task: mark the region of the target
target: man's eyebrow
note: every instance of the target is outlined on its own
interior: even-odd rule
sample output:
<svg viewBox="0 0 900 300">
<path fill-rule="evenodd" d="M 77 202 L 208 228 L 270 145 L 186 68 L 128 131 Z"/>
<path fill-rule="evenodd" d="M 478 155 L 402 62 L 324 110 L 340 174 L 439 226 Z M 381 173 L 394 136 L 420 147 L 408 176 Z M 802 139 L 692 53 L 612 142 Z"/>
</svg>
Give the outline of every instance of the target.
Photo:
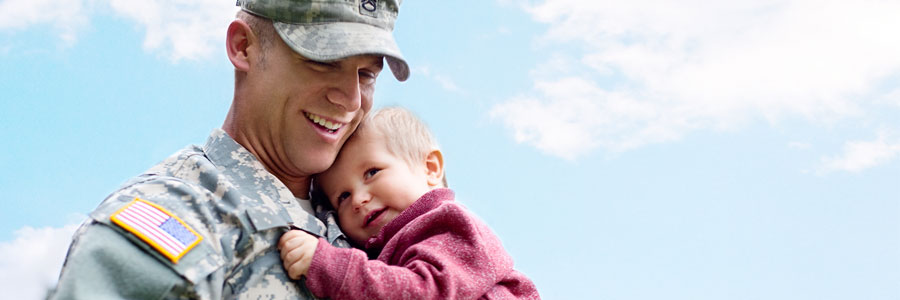
<svg viewBox="0 0 900 300">
<path fill-rule="evenodd" d="M 316 64 L 327 65 L 336 66 L 339 61 L 321 61 L 308 58 L 299 54 L 293 51 L 292 56 L 297 60 L 303 62 L 307 62 Z"/>
<path fill-rule="evenodd" d="M 362 56 L 367 58 L 366 64 L 372 67 L 376 67 L 380 69 L 383 69 L 384 61 L 384 56 L 380 55 L 373 54 L 369 54 L 367 55 L 362 55 Z"/>
<path fill-rule="evenodd" d="M 384 57 L 382 56 L 375 56 L 377 57 L 373 58 L 373 63 L 371 64 L 379 68 L 379 70 L 384 68 Z"/>
<path fill-rule="evenodd" d="M 323 61 L 308 59 L 304 59 L 305 62 L 311 63 L 324 66 L 334 67 L 336 68 L 341 66 L 340 61 Z"/>
<path fill-rule="evenodd" d="M 348 59 L 341 59 L 329 61 L 321 61 L 308 58 L 295 52 L 291 54 L 295 57 L 294 58 L 302 62 L 304 62 L 316 64 L 333 67 L 340 67 Z M 384 69 L 384 56 L 378 55 L 368 55 L 372 57 L 371 58 L 368 64 L 372 67 L 377 68 L 377 71 L 380 71 Z"/>
</svg>

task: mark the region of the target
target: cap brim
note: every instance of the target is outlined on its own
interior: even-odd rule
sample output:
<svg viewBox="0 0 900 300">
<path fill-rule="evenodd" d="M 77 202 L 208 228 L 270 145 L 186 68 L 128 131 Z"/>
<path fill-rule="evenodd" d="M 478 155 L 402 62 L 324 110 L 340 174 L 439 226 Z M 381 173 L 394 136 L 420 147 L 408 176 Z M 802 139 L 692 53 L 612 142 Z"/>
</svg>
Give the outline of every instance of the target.
<svg viewBox="0 0 900 300">
<path fill-rule="evenodd" d="M 274 21 L 273 25 L 283 41 L 297 53 L 309 59 L 321 61 L 333 61 L 353 56 L 371 54 L 384 56 L 394 76 L 400 81 L 405 81 L 409 76 L 409 68 L 400 51 L 390 31 L 375 26 L 364 24 L 343 22 L 315 24 L 293 24 Z"/>
</svg>

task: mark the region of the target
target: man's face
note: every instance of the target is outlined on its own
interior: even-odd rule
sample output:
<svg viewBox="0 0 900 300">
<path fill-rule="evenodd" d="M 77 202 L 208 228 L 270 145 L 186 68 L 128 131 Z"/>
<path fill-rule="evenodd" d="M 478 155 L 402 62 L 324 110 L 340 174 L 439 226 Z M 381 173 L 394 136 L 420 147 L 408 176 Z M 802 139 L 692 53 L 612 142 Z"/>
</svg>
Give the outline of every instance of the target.
<svg viewBox="0 0 900 300">
<path fill-rule="evenodd" d="M 293 51 L 277 37 L 265 54 L 265 62 L 247 73 L 247 86 L 252 96 L 245 109 L 249 111 L 247 125 L 250 129 L 255 151 L 273 172 L 287 178 L 312 175 L 323 171 L 331 165 L 342 145 L 357 127 L 360 121 L 372 107 L 375 80 L 382 69 L 382 57 L 373 55 L 357 56 L 331 62 L 319 62 L 306 59 Z"/>
<path fill-rule="evenodd" d="M 343 232 L 357 244 L 364 245 L 369 238 L 377 234 L 381 228 L 394 219 L 403 211 L 430 190 L 427 173 L 424 163 L 411 165 L 401 158 L 389 152 L 386 146 L 384 137 L 367 130 L 364 134 L 354 136 L 346 145 L 332 167 L 316 178 L 326 196 L 338 213 L 338 222 Z"/>
</svg>

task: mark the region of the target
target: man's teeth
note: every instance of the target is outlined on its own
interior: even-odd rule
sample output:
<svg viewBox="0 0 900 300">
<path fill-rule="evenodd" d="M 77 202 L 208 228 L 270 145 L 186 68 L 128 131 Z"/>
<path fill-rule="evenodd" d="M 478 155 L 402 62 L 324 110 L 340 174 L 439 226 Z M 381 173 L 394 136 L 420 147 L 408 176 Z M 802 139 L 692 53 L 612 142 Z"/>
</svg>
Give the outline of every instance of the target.
<svg viewBox="0 0 900 300">
<path fill-rule="evenodd" d="M 343 126 L 343 124 L 339 123 L 333 123 L 322 118 L 317 115 L 309 113 L 306 113 L 306 116 L 315 123 L 330 130 L 331 131 L 335 131 Z"/>
</svg>

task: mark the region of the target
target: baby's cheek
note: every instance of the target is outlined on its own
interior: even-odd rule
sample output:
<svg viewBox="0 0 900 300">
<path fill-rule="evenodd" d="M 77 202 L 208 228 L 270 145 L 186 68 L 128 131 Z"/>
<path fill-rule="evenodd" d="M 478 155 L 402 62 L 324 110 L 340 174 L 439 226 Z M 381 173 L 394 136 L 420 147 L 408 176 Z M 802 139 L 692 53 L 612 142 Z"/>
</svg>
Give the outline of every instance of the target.
<svg viewBox="0 0 900 300">
<path fill-rule="evenodd" d="M 349 214 L 345 214 L 344 212 L 340 212 L 338 215 L 338 224 L 341 228 L 343 230 L 350 228 L 351 224 L 352 216 Z"/>
</svg>

